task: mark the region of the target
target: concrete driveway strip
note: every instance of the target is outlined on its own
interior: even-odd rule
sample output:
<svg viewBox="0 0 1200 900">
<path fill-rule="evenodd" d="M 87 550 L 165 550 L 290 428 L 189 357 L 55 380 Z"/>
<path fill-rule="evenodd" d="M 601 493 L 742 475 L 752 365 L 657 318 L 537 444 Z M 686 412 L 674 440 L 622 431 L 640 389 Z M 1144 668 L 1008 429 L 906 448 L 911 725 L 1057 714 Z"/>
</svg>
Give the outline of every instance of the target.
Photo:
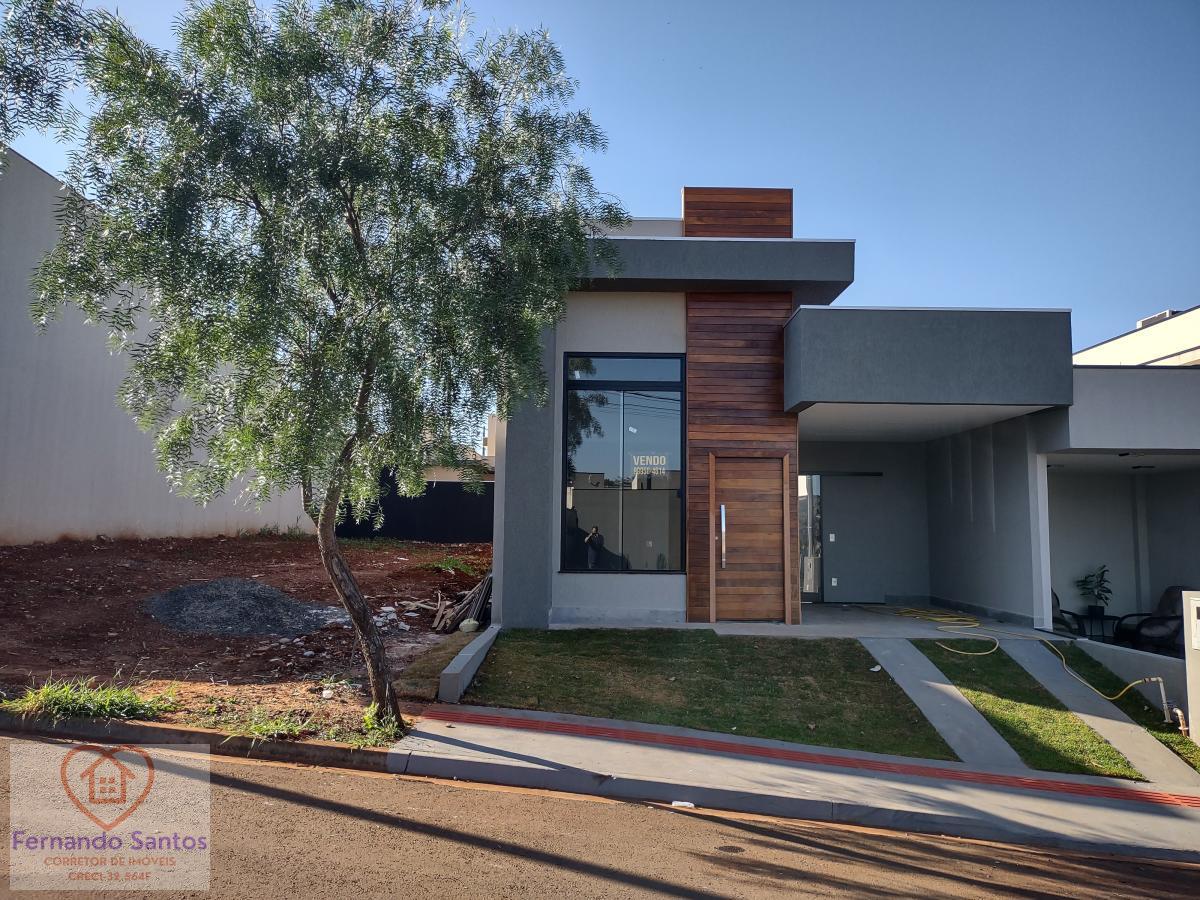
<svg viewBox="0 0 1200 900">
<path fill-rule="evenodd" d="M 1022 640 L 1002 640 L 1001 648 L 1057 698 L 1065 706 L 1117 749 L 1140 772 L 1154 784 L 1184 787 L 1193 791 L 1200 786 L 1200 774 L 1193 769 L 1112 703 L 1071 676 L 1063 667 L 1061 660 L 1039 642 Z"/>
<path fill-rule="evenodd" d="M 936 666 L 907 640 L 873 638 L 860 641 L 911 699 L 955 753 L 965 763 L 983 768 L 1029 770 L 1018 755 L 975 708 Z"/>
</svg>

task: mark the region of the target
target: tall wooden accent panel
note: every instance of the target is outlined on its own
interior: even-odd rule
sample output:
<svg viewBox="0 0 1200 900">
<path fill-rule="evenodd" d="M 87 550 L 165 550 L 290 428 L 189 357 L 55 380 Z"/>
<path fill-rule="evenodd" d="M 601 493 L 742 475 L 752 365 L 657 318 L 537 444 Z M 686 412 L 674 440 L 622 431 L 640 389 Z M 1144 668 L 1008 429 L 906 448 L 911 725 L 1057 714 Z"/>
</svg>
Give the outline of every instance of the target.
<svg viewBox="0 0 1200 900">
<path fill-rule="evenodd" d="M 792 461 L 797 439 L 796 417 L 783 413 L 783 327 L 793 309 L 788 293 L 695 293 L 687 295 L 687 620 L 764 619 L 799 621 L 797 554 L 792 552 L 795 485 Z M 791 189 L 685 187 L 683 193 L 684 237 L 790 238 L 793 230 Z M 718 511 L 725 506 L 726 526 L 723 536 Z M 727 551 L 724 566 L 719 558 L 722 547 Z"/>
<path fill-rule="evenodd" d="M 771 188 L 705 188 L 685 187 L 683 194 L 684 237 L 742 237 L 791 238 L 793 233 L 792 190 Z"/>
<path fill-rule="evenodd" d="M 783 327 L 792 311 L 791 294 L 692 293 L 687 295 L 687 610 L 689 622 L 722 619 L 766 619 L 799 622 L 797 554 L 793 552 L 795 483 L 793 458 L 797 437 L 797 417 L 783 412 Z M 728 517 L 727 549 L 731 556 L 725 569 L 719 566 L 720 542 L 718 508 L 724 502 Z"/>
</svg>

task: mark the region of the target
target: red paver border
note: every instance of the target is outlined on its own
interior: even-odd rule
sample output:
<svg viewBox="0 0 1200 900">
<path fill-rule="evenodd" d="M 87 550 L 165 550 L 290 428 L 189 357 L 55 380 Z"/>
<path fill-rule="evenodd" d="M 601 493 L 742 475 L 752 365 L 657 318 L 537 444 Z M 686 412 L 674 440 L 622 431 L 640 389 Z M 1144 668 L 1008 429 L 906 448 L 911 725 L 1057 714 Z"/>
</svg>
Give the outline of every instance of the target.
<svg viewBox="0 0 1200 900">
<path fill-rule="evenodd" d="M 917 763 L 902 763 L 821 753 L 812 751 L 768 746 L 647 730 L 540 719 L 511 714 L 483 713 L 444 707 L 428 707 L 421 714 L 423 718 L 453 723 L 473 724 L 538 732 L 610 739 L 648 745 L 672 747 L 806 764 L 977 784 L 1083 797 L 1119 800 L 1166 806 L 1200 808 L 1200 796 L 1110 785 L 1100 785 L 1016 775 L 972 771 Z"/>
</svg>

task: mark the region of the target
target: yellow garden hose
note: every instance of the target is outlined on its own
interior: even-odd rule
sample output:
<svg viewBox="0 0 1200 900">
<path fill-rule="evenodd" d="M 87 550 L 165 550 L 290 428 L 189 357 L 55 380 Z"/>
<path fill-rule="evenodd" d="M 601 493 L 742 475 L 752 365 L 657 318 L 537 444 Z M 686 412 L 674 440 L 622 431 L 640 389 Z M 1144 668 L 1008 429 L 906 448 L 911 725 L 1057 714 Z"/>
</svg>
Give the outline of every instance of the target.
<svg viewBox="0 0 1200 900">
<path fill-rule="evenodd" d="M 1130 682 L 1114 695 L 1107 695 L 1095 687 L 1070 667 L 1064 654 L 1050 641 L 1020 633 L 983 625 L 977 618 L 968 614 L 933 609 L 903 608 L 892 613 L 899 616 L 918 619 L 935 623 L 938 631 L 963 636 L 972 629 L 982 632 L 992 632 L 1025 640 L 1037 640 L 1057 655 L 1067 673 L 1106 700 L 1116 701 L 1138 685 L 1153 683 L 1158 684 L 1161 697 L 1164 721 L 1168 723 L 1172 722 L 1163 679 L 1158 676 L 1150 676 Z M 979 634 L 979 639 L 991 640 L 994 646 L 982 651 L 966 651 L 949 646 L 939 641 L 935 641 L 936 646 L 953 653 L 968 656 L 985 656 L 996 652 L 1000 647 L 1000 641 L 992 634 Z"/>
</svg>

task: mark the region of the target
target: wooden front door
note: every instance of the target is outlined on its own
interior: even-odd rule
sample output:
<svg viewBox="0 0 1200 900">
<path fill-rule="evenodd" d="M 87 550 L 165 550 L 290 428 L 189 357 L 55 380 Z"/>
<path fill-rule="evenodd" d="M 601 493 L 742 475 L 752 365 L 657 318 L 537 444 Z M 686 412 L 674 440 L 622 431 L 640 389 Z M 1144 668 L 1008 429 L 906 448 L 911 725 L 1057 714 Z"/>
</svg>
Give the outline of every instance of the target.
<svg viewBox="0 0 1200 900">
<path fill-rule="evenodd" d="M 713 620 L 759 620 L 791 622 L 791 605 L 784 600 L 791 595 L 788 461 L 788 457 L 714 456 L 710 458 L 712 478 L 711 532 L 713 543 L 710 565 L 710 601 Z"/>
</svg>

